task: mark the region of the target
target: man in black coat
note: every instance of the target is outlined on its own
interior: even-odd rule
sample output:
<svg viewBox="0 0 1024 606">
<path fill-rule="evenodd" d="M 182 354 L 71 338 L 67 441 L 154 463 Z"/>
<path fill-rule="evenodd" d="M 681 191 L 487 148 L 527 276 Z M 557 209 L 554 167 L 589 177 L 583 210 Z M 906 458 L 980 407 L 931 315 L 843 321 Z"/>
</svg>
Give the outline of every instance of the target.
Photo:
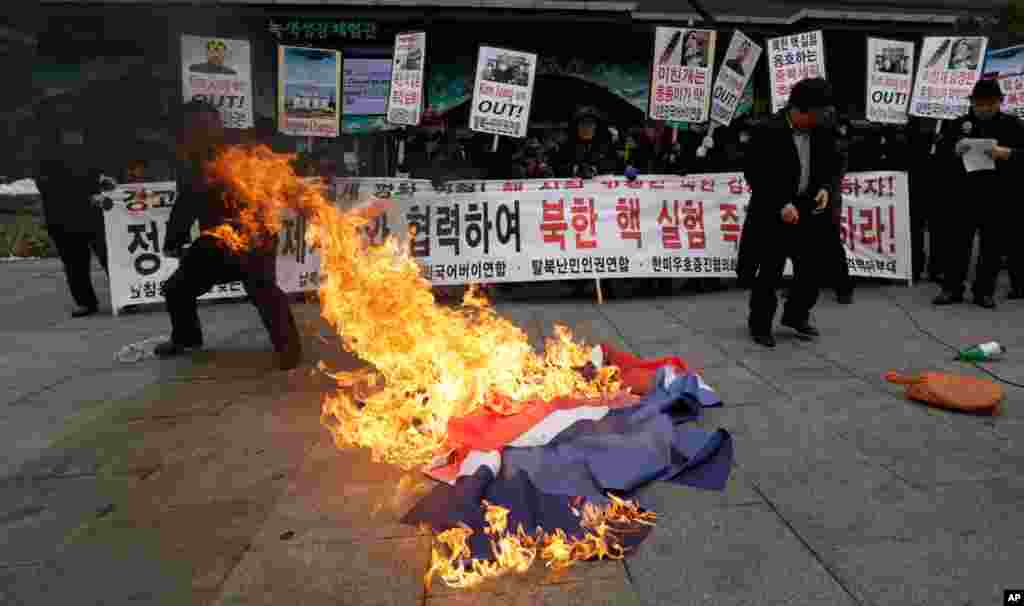
<svg viewBox="0 0 1024 606">
<path fill-rule="evenodd" d="M 793 88 L 787 108 L 758 127 L 753 133 L 745 159 L 745 177 L 753 192 L 741 242 L 737 271 L 741 279 L 752 286 L 748 327 L 754 342 L 767 347 L 776 346 L 772 328 L 778 303 L 777 296 L 787 258 L 794 264 L 794 280 L 780 324 L 796 331 L 800 338 L 811 339 L 820 333 L 810 322 L 809 314 L 817 299 L 834 243 L 835 232 L 830 204 L 836 199 L 841 162 L 832 130 L 826 126 L 832 101 L 831 87 L 823 78 L 802 80 Z"/>
<path fill-rule="evenodd" d="M 108 266 L 107 252 L 102 211 L 91 199 L 101 191 L 101 172 L 95 165 L 84 142 L 74 143 L 63 141 L 50 147 L 44 152 L 35 180 L 42 199 L 46 228 L 57 249 L 62 262 L 71 294 L 76 306 L 71 315 L 76 318 L 92 315 L 98 311 L 99 302 L 91 281 L 91 257 L 94 253 L 106 272 Z"/>
<path fill-rule="evenodd" d="M 156 347 L 155 352 L 159 357 L 177 356 L 203 346 L 203 337 L 197 310 L 197 299 L 217 284 L 241 281 L 267 329 L 283 370 L 294 369 L 301 362 L 301 340 L 285 294 L 276 283 L 276 237 L 259 237 L 260 245 L 249 251 L 234 252 L 212 235 L 202 235 L 185 250 L 194 223 L 198 220 L 201 231 L 209 230 L 221 225 L 237 225 L 237 218 L 225 201 L 222 187 L 206 178 L 205 165 L 214 159 L 225 141 L 219 112 L 206 102 L 192 101 L 184 106 L 179 144 L 182 162 L 178 173 L 177 197 L 168 225 L 164 254 L 181 259 L 180 265 L 166 283 L 165 298 L 172 325 L 171 340 Z"/>
<path fill-rule="evenodd" d="M 1014 169 L 1019 174 L 1019 153 L 1024 153 L 1024 123 L 1016 117 L 999 112 L 1003 94 L 997 80 L 979 80 L 971 94 L 972 108 L 968 114 L 942 126 L 947 135 L 942 138 L 937 149 L 937 157 L 946 174 L 951 176 L 952 186 L 945 201 L 950 211 L 957 214 L 947 225 L 949 241 L 942 293 L 932 302 L 936 305 L 962 304 L 975 233 L 979 232 L 980 253 L 973 285 L 973 303 L 988 309 L 995 309 L 994 291 L 1004 252 L 1012 253 L 1011 268 L 1012 298 L 1024 298 L 1024 273 L 1019 244 L 1010 241 L 1011 236 L 1006 226 L 1013 223 L 1011 213 L 1017 212 L 1011 194 Z M 994 139 L 998 144 L 988 153 L 995 161 L 995 169 L 968 173 L 961 158 L 970 147 L 966 139 Z"/>
</svg>

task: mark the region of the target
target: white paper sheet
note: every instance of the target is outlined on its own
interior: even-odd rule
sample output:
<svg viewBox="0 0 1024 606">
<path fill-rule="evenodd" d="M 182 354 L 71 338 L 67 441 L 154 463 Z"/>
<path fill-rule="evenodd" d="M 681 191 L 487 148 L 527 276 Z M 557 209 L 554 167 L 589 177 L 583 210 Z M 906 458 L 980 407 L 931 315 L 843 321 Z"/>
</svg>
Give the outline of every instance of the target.
<svg viewBox="0 0 1024 606">
<path fill-rule="evenodd" d="M 995 170 L 995 161 L 987 154 L 996 144 L 998 140 L 992 139 L 966 139 L 962 142 L 969 147 L 968 151 L 963 154 L 963 161 L 966 171 L 969 173 L 985 170 Z"/>
</svg>

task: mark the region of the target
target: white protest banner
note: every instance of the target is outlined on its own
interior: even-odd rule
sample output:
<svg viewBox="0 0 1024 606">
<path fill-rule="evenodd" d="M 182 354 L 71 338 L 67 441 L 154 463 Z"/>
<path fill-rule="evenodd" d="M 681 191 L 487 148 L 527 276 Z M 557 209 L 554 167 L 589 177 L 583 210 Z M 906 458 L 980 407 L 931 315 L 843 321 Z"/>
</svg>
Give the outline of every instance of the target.
<svg viewBox="0 0 1024 606">
<path fill-rule="evenodd" d="M 398 34 L 395 39 L 394 52 L 394 61 L 390 89 L 387 102 L 386 119 L 391 124 L 410 126 L 419 126 L 423 103 L 423 81 L 426 53 L 426 33 L 422 32 Z"/>
<path fill-rule="evenodd" d="M 308 137 L 338 137 L 341 119 L 341 53 L 336 50 L 278 46 L 278 119 L 280 132 L 288 135 Z"/>
<path fill-rule="evenodd" d="M 225 127 L 240 129 L 254 127 L 251 67 L 251 44 L 247 41 L 182 35 L 182 52 L 183 95 L 185 101 L 200 100 L 207 101 L 218 109 Z"/>
<path fill-rule="evenodd" d="M 986 59 L 983 71 L 983 78 L 994 78 L 998 80 L 1005 95 L 1001 109 L 1004 112 L 1024 119 L 1024 46 L 1017 46 L 998 50 L 989 50 L 986 55 Z"/>
<path fill-rule="evenodd" d="M 740 174 L 727 173 L 678 177 L 639 176 L 634 182 L 612 177 L 589 181 L 555 180 L 544 182 L 486 182 L 463 182 L 463 193 L 439 192 L 425 187 L 398 201 L 387 212 L 386 225 L 424 268 L 424 276 L 437 286 L 479 282 L 515 282 L 612 277 L 734 277 L 738 242 L 750 190 Z M 852 275 L 907 281 L 910 275 L 908 193 L 906 172 L 849 173 L 841 184 L 844 196 L 843 233 Z"/>
<path fill-rule="evenodd" d="M 711 99 L 710 120 L 727 127 L 731 122 L 743 97 L 746 86 L 752 76 L 763 49 L 737 29 L 733 34 L 725 59 L 716 79 Z"/>
<path fill-rule="evenodd" d="M 105 195 L 104 216 L 112 306 L 115 313 L 127 306 L 164 302 L 164 283 L 178 267 L 178 260 L 164 256 L 162 252 L 167 225 L 176 195 L 176 185 L 172 182 L 122 185 Z M 219 285 L 199 299 L 245 297 L 245 291 L 240 283 Z M 193 227 L 193 237 L 198 236 L 198 226 Z"/>
<path fill-rule="evenodd" d="M 708 120 L 710 101 L 711 73 L 715 50 L 716 32 L 711 30 L 699 30 L 682 28 L 656 27 L 652 69 L 652 84 L 648 112 L 649 117 L 657 120 L 701 123 Z"/>
<path fill-rule="evenodd" d="M 980 77 L 982 64 L 989 41 L 984 37 L 925 37 L 909 113 L 913 116 L 938 119 L 955 119 L 967 113 L 970 107 L 969 97 L 975 84 Z"/>
<path fill-rule="evenodd" d="M 780 111 L 787 105 L 792 88 L 798 82 L 808 78 L 827 77 L 825 63 L 823 33 L 819 30 L 794 35 L 768 39 L 769 62 L 768 66 L 771 84 L 773 113 Z"/>
<path fill-rule="evenodd" d="M 914 44 L 910 42 L 895 41 L 875 38 L 868 38 L 867 115 L 868 121 L 891 124 L 906 124 L 909 120 L 907 113 L 911 97 L 914 57 Z"/>
<path fill-rule="evenodd" d="M 483 133 L 524 138 L 527 133 L 537 61 L 537 55 L 518 51 L 482 46 L 479 51 L 470 118 L 470 130 Z"/>
</svg>

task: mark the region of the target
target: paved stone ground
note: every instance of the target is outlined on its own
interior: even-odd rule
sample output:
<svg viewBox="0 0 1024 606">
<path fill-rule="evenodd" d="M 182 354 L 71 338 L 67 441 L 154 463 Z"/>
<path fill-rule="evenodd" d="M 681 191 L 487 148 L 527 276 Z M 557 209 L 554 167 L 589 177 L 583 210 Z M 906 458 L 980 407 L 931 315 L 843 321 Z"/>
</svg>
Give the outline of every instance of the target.
<svg viewBox="0 0 1024 606">
<path fill-rule="evenodd" d="M 1010 387 L 1003 415 L 993 418 L 947 413 L 908 402 L 880 377 L 886 369 L 978 371 L 949 361 L 950 351 L 917 330 L 900 305 L 924 327 L 950 343 L 967 344 L 997 338 L 1009 347 L 1009 358 L 990 367 L 1007 378 L 1024 384 L 1024 325 L 1017 321 L 1024 303 L 1005 303 L 995 313 L 971 306 L 934 310 L 928 303 L 936 288 L 863 285 L 852 308 L 824 299 L 814 314 L 824 336 L 815 344 L 800 342 L 780 330 L 780 347 L 769 352 L 749 343 L 744 332 L 745 293 L 733 290 L 646 298 L 628 293 L 601 306 L 560 296 L 559 288 L 517 289 L 498 305 L 540 344 L 555 321 L 567 323 L 590 341 L 608 340 L 644 356 L 678 353 L 700 366 L 727 403 L 701 421 L 707 427 L 726 427 L 736 438 L 738 467 L 723 494 L 663 485 L 648 488 L 641 500 L 661 515 L 657 530 L 629 560 L 582 565 L 555 579 L 541 571 L 495 582 L 471 593 L 422 586 L 430 540 L 397 520 L 429 484 L 412 474 L 397 492 L 403 473 L 371 461 L 365 452 L 337 450 L 319 424 L 320 383 L 309 367 L 321 357 L 337 368 L 357 365 L 332 339 L 322 340 L 315 305 L 296 305 L 310 354 L 303 373 L 277 373 L 256 313 L 248 304 L 213 304 L 202 307 L 210 348 L 193 360 L 123 364 L 112 360 L 120 346 L 168 331 L 161 311 L 73 320 L 60 266 L 44 261 L 0 264 L 0 374 L 0 604 L 414 605 L 480 604 L 695 605 L 981 605 L 1001 603 L 1002 589 L 1023 586 L 1024 412 L 1018 388 Z"/>
</svg>

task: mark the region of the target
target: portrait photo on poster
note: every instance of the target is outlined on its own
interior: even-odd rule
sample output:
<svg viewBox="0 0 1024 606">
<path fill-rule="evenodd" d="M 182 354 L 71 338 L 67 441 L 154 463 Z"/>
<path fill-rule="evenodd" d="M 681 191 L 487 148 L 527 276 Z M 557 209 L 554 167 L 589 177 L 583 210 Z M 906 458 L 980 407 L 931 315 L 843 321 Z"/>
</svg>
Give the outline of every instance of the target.
<svg viewBox="0 0 1024 606">
<path fill-rule="evenodd" d="M 656 55 L 660 65 L 678 65 L 686 67 L 707 68 L 710 64 L 710 49 L 709 38 L 710 32 L 705 31 L 676 28 L 660 28 L 656 30 Z"/>
<path fill-rule="evenodd" d="M 949 61 L 948 62 L 948 69 L 953 70 L 976 70 L 981 62 L 981 52 L 984 40 L 982 38 L 974 37 L 972 38 L 960 38 L 956 39 L 952 42 Z"/>
<path fill-rule="evenodd" d="M 875 71 L 879 73 L 906 75 L 910 74 L 910 58 L 904 48 L 900 47 L 887 47 L 879 49 L 875 56 Z"/>
<path fill-rule="evenodd" d="M 232 53 L 227 41 L 217 38 L 206 41 L 205 49 L 201 49 L 205 54 L 200 63 L 195 57 L 191 58 L 194 62 L 188 61 L 190 72 L 199 74 L 234 75 L 238 75 L 237 67 L 233 65 L 233 60 L 237 59 Z"/>
<path fill-rule="evenodd" d="M 488 49 L 489 53 L 482 67 L 481 80 L 498 84 L 505 84 L 523 87 L 530 86 L 529 80 L 532 67 L 530 59 L 518 54 L 506 52 L 500 49 Z"/>
</svg>

